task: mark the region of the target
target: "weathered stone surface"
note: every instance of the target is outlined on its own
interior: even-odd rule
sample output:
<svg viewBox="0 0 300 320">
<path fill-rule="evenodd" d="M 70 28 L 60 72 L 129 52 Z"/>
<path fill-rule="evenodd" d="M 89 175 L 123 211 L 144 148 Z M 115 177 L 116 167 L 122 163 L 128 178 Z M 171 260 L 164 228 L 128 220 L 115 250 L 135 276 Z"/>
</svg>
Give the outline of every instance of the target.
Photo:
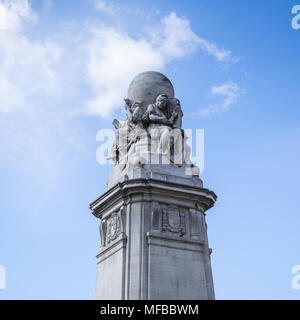
<svg viewBox="0 0 300 320">
<path fill-rule="evenodd" d="M 214 193 L 201 187 L 155 179 L 147 179 L 139 178 L 125 181 L 110 189 L 94 202 L 90 206 L 94 215 L 102 220 L 102 245 L 97 255 L 98 263 L 96 294 L 96 299 L 214 299 L 214 294 L 210 260 L 210 250 L 208 245 L 205 218 L 205 211 L 214 204 L 216 197 Z M 111 242 L 107 240 L 107 235 L 111 233 L 106 226 L 111 217 L 116 215 L 121 219 L 119 231 Z"/>
<path fill-rule="evenodd" d="M 205 189 L 199 176 L 199 169 L 189 161 L 190 151 L 186 143 L 187 138 L 181 127 L 182 112 L 179 100 L 174 98 L 174 90 L 170 81 L 164 76 L 155 72 L 146 72 L 136 77 L 131 84 L 128 93 L 129 99 L 125 99 L 126 120 L 122 122 L 115 120 L 116 136 L 111 157 L 115 163 L 107 182 L 108 190 L 90 205 L 93 214 L 101 220 L 100 228 L 101 244 L 97 257 L 98 266 L 95 299 L 214 299 L 214 292 L 210 258 L 211 251 L 208 244 L 205 212 L 215 204 L 216 196 L 212 191 Z M 174 134 L 172 143 L 168 144 L 168 133 Z M 156 144 L 155 138 L 162 144 L 158 149 Z M 129 133 L 129 137 L 122 138 L 123 132 Z M 158 97 L 161 93 L 168 96 Z"/>
<path fill-rule="evenodd" d="M 174 98 L 174 89 L 172 84 L 168 78 L 162 74 L 158 72 L 154 71 L 148 71 L 140 74 L 135 77 L 132 81 L 129 86 L 128 93 L 128 98 L 134 101 L 140 101 L 145 106 L 155 103 L 157 97 L 161 94 L 166 94 L 170 98 Z"/>
</svg>

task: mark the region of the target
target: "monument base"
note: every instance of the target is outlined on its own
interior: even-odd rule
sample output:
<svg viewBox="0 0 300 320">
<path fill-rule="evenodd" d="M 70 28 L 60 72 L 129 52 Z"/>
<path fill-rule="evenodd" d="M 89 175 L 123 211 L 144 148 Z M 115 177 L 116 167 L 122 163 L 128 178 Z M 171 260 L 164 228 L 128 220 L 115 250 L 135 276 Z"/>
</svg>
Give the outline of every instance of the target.
<svg viewBox="0 0 300 320">
<path fill-rule="evenodd" d="M 214 293 L 210 257 L 211 250 L 208 245 L 205 217 L 205 211 L 213 206 L 217 196 L 211 191 L 202 187 L 202 181 L 196 177 L 173 176 L 167 173 L 157 172 L 138 166 L 135 171 L 135 178 L 122 181 L 112 187 L 90 205 L 93 214 L 100 219 L 101 246 L 97 256 L 98 264 L 95 299 L 174 299 L 214 299 Z"/>
</svg>

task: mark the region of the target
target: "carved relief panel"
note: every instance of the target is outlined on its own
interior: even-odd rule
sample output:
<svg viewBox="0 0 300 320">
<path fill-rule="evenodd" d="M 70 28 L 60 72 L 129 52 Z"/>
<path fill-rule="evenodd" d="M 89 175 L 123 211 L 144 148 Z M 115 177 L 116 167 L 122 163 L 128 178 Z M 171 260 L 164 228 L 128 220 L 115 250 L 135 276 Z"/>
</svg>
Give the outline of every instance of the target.
<svg viewBox="0 0 300 320">
<path fill-rule="evenodd" d="M 123 213 L 124 209 L 122 206 L 118 211 L 114 212 L 108 217 L 107 218 L 102 220 L 100 227 L 101 247 L 105 247 L 118 237 L 120 234 L 124 233 Z"/>
<path fill-rule="evenodd" d="M 187 233 L 186 232 L 185 218 L 185 214 L 182 210 L 181 212 L 178 207 L 174 205 L 170 205 L 167 207 L 162 209 L 162 230 L 165 231 L 167 230 L 173 233 L 179 233 L 181 237 L 182 236 Z"/>
<path fill-rule="evenodd" d="M 109 243 L 117 237 L 121 232 L 121 221 L 119 214 L 116 212 L 114 212 L 110 217 L 107 222 L 107 243 Z"/>
<path fill-rule="evenodd" d="M 151 221 L 152 229 L 157 230 L 164 231 L 168 231 L 172 233 L 178 234 L 182 236 L 186 234 L 186 219 L 185 212 L 175 205 L 161 205 L 155 202 L 152 203 L 151 217 Z"/>
</svg>

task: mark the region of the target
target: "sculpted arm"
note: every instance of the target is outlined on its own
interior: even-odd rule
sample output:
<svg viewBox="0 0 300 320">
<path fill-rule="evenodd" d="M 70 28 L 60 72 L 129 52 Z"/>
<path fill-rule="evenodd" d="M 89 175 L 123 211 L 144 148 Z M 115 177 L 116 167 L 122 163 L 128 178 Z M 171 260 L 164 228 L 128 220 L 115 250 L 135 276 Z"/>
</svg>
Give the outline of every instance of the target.
<svg viewBox="0 0 300 320">
<path fill-rule="evenodd" d="M 149 114 L 149 116 L 150 120 L 155 121 L 159 121 L 163 122 L 163 120 L 167 121 L 166 117 L 160 116 L 153 114 Z"/>
<path fill-rule="evenodd" d="M 158 115 L 155 110 L 153 106 L 151 105 L 150 104 L 147 111 L 149 119 L 154 122 L 162 123 L 166 123 L 168 122 L 167 118 L 163 115 Z"/>
</svg>

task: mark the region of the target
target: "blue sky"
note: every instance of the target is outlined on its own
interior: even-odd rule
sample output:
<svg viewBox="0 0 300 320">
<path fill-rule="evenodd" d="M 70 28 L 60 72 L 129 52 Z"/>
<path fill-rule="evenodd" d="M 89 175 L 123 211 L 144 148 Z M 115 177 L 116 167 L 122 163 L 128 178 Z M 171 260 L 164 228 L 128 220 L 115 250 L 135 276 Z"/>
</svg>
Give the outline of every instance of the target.
<svg viewBox="0 0 300 320">
<path fill-rule="evenodd" d="M 95 254 L 99 245 L 98 222 L 90 213 L 88 205 L 105 190 L 110 165 L 100 166 L 96 161 L 96 151 L 99 145 L 95 137 L 100 128 L 112 128 L 111 121 L 114 117 L 124 118 L 122 99 L 133 76 L 145 70 L 162 71 L 172 82 L 185 114 L 183 124 L 184 128 L 205 129 L 205 170 L 201 176 L 205 186 L 215 191 L 218 196 L 217 204 L 208 212 L 207 219 L 210 245 L 213 249 L 212 264 L 217 299 L 300 299 L 300 290 L 291 289 L 292 267 L 300 264 L 300 188 L 300 113 L 299 109 L 300 31 L 291 27 L 292 7 L 300 1 L 240 1 L 236 0 L 170 1 L 0 1 L 0 195 L 0 263 L 6 270 L 6 290 L 0 290 L 0 299 L 93 299 L 96 274 Z"/>
</svg>

